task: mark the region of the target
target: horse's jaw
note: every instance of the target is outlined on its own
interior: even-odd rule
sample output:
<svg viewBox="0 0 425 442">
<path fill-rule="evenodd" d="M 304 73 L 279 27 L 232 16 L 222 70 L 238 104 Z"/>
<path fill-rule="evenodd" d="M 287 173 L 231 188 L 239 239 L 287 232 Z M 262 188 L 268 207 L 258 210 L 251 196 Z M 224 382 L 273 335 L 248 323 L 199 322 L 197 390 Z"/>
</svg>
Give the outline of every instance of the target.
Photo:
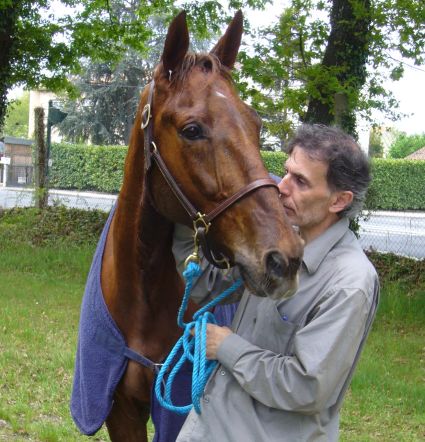
<svg viewBox="0 0 425 442">
<path fill-rule="evenodd" d="M 280 300 L 287 299 L 293 296 L 297 292 L 299 277 L 298 279 L 298 274 L 293 278 L 284 280 L 277 284 L 272 281 L 270 281 L 266 275 L 259 279 L 252 276 L 252 272 L 244 268 L 240 267 L 240 273 L 246 288 L 254 295 L 260 297 L 267 297 L 274 300 Z"/>
</svg>

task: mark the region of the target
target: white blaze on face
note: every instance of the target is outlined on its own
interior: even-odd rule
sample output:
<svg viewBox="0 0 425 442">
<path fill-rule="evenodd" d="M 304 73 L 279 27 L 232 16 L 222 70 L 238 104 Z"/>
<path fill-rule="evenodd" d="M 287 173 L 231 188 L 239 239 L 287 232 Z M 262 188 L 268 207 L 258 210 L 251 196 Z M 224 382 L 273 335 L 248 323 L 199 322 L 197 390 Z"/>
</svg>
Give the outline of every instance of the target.
<svg viewBox="0 0 425 442">
<path fill-rule="evenodd" d="M 216 96 L 223 98 L 227 98 L 224 94 L 218 91 L 215 92 Z"/>
</svg>

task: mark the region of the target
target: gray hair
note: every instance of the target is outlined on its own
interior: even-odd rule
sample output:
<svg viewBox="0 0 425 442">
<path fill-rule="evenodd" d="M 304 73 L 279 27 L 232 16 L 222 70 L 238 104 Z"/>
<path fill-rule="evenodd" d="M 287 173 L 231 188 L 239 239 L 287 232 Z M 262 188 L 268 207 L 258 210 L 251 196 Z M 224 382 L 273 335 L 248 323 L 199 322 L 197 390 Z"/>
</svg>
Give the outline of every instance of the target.
<svg viewBox="0 0 425 442">
<path fill-rule="evenodd" d="M 328 163 L 327 181 L 329 188 L 334 191 L 351 191 L 353 194 L 353 200 L 351 204 L 337 214 L 341 217 L 354 218 L 361 210 L 363 206 L 369 184 L 371 180 L 369 161 L 367 157 L 358 144 L 353 138 L 337 128 L 316 124 L 304 124 L 298 130 L 287 146 L 286 151 L 290 155 L 296 146 L 304 150 L 310 158 Z"/>
</svg>

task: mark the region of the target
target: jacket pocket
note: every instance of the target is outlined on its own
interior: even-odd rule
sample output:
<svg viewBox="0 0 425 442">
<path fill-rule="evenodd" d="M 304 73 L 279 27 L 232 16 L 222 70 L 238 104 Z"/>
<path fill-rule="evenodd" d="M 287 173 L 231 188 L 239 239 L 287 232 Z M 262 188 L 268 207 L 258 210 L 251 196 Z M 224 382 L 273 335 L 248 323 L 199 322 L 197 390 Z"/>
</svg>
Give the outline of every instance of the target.
<svg viewBox="0 0 425 442">
<path fill-rule="evenodd" d="M 251 337 L 251 342 L 261 348 L 266 349 L 278 354 L 287 355 L 293 336 L 296 332 L 297 326 L 295 323 L 291 322 L 281 315 L 277 308 L 276 302 L 268 299 L 263 299 L 257 306 L 256 314 L 253 320 L 253 329 Z"/>
</svg>

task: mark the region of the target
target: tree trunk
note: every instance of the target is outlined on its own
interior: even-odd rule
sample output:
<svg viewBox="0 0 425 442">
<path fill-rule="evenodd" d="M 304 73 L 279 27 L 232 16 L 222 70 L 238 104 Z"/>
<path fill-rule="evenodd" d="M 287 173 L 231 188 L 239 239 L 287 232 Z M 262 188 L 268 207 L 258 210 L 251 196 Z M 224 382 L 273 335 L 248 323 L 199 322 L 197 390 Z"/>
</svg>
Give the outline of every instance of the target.
<svg viewBox="0 0 425 442">
<path fill-rule="evenodd" d="M 358 101 L 360 91 L 366 80 L 366 65 L 369 52 L 370 20 L 370 0 L 333 0 L 330 18 L 331 30 L 323 59 L 321 64 L 325 73 L 330 69 L 338 69 L 336 76 L 338 81 L 338 90 L 329 91 L 328 87 L 319 88 L 321 96 L 310 100 L 304 121 L 312 123 L 336 124 L 349 133 L 355 135 L 356 121 L 354 111 Z"/>
<path fill-rule="evenodd" d="M 20 6 L 21 1 L 11 1 L 8 6 L 3 6 L 0 11 L 0 92 L 0 131 L 2 130 L 6 114 L 7 104 L 7 93 L 11 85 L 11 74 L 10 67 L 14 52 L 14 37 L 16 30 L 16 25 L 19 14 Z"/>
<path fill-rule="evenodd" d="M 46 148 L 45 137 L 44 110 L 41 106 L 34 109 L 35 119 L 35 127 L 34 136 L 35 140 L 34 161 L 35 206 L 38 208 L 43 209 L 47 207 L 48 197 L 48 193 L 46 183 L 47 150 Z"/>
</svg>

